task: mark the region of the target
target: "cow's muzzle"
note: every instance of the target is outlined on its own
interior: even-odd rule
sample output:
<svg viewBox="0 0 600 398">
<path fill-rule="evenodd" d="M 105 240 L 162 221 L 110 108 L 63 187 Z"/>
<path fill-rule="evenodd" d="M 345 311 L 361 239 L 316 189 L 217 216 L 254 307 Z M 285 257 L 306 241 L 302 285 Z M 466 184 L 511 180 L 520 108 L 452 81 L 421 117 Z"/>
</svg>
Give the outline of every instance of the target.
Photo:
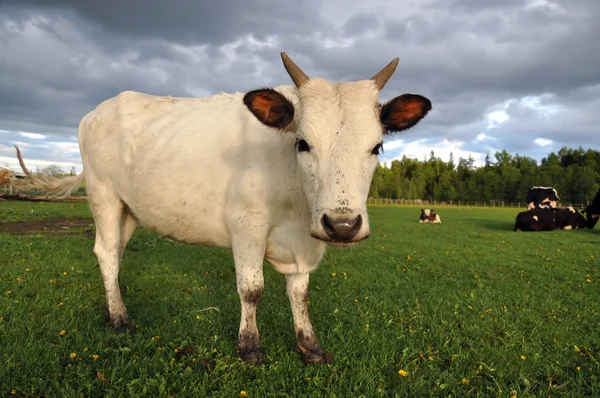
<svg viewBox="0 0 600 398">
<path fill-rule="evenodd" d="M 332 218 L 325 214 L 321 217 L 321 224 L 325 232 L 331 241 L 340 242 L 351 242 L 356 237 L 362 226 L 362 217 L 360 214 L 354 218 Z"/>
</svg>

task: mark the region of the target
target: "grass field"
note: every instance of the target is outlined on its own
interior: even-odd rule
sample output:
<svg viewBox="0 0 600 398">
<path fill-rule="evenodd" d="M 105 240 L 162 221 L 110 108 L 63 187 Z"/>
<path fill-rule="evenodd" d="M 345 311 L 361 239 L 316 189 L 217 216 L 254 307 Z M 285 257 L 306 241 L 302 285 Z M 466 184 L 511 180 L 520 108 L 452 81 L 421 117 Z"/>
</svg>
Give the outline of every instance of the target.
<svg viewBox="0 0 600 398">
<path fill-rule="evenodd" d="M 600 229 L 516 234 L 511 230 L 518 209 L 439 208 L 442 225 L 419 224 L 417 207 L 370 206 L 372 238 L 350 249 L 330 248 L 311 280 L 309 310 L 322 347 L 333 354 L 334 365 L 304 366 L 296 353 L 292 320 L 283 277 L 265 265 L 265 292 L 259 305 L 258 324 L 269 365 L 249 368 L 237 358 L 235 347 L 240 316 L 231 251 L 176 244 L 139 228 L 125 254 L 121 281 L 136 334 L 115 335 L 105 322 L 104 292 L 93 249 L 93 227 L 84 221 L 73 228 L 37 230 L 33 226 L 27 234 L 0 233 L 0 394 L 23 396 L 175 396 L 262 397 L 266 396 L 399 397 L 444 396 L 520 397 L 537 396 L 591 397 L 600 395 Z M 0 204 L 0 232 L 10 222 L 29 221 L 38 226 L 45 218 L 90 216 L 85 203 L 26 203 L 4 202 Z"/>
</svg>

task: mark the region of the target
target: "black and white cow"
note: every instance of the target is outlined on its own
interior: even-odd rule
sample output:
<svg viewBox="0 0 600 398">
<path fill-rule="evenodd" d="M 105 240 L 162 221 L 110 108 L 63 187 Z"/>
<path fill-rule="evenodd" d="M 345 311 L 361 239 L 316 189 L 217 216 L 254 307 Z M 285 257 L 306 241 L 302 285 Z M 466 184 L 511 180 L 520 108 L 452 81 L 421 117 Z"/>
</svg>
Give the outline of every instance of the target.
<svg viewBox="0 0 600 398">
<path fill-rule="evenodd" d="M 554 208 L 556 227 L 558 229 L 562 229 L 569 230 L 573 229 L 586 228 L 586 220 L 584 216 L 576 209 L 571 206 L 563 208 Z"/>
<path fill-rule="evenodd" d="M 535 208 L 519 213 L 516 218 L 513 231 L 550 231 L 556 229 L 555 215 L 553 209 L 536 207 Z"/>
<path fill-rule="evenodd" d="M 537 207 L 550 207 L 555 208 L 557 204 L 560 199 L 558 195 L 556 190 L 552 187 L 545 187 L 533 186 L 528 192 L 527 196 L 528 210 Z"/>
<path fill-rule="evenodd" d="M 594 199 L 592 203 L 585 208 L 582 212 L 587 219 L 587 229 L 593 229 L 598 221 L 600 214 L 600 189 Z"/>
</svg>

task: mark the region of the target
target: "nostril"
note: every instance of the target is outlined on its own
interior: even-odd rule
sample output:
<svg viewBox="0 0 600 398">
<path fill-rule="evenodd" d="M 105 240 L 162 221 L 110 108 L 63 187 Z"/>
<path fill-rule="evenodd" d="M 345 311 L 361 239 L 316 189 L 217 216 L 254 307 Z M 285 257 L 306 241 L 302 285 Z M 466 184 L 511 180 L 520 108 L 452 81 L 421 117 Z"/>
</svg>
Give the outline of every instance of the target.
<svg viewBox="0 0 600 398">
<path fill-rule="evenodd" d="M 336 233 L 334 225 L 331 219 L 325 214 L 324 214 L 322 218 L 322 225 L 326 233 L 330 238 L 334 239 L 336 235 Z"/>
<path fill-rule="evenodd" d="M 353 220 L 353 224 L 350 231 L 350 238 L 348 239 L 351 239 L 356 236 L 360 229 L 361 229 L 362 223 L 362 219 L 361 215 L 359 215 Z"/>
</svg>

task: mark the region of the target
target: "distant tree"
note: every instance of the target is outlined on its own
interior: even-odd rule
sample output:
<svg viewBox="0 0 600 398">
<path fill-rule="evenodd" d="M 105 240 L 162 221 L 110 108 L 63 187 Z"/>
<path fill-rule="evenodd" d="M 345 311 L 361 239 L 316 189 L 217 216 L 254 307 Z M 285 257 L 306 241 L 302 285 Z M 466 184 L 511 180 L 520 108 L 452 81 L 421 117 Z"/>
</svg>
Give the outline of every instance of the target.
<svg viewBox="0 0 600 398">
<path fill-rule="evenodd" d="M 45 176 L 58 176 L 63 175 L 66 173 L 65 172 L 60 166 L 56 165 L 50 165 L 40 169 L 41 168 L 37 167 L 36 170 L 35 174 Z"/>
</svg>

